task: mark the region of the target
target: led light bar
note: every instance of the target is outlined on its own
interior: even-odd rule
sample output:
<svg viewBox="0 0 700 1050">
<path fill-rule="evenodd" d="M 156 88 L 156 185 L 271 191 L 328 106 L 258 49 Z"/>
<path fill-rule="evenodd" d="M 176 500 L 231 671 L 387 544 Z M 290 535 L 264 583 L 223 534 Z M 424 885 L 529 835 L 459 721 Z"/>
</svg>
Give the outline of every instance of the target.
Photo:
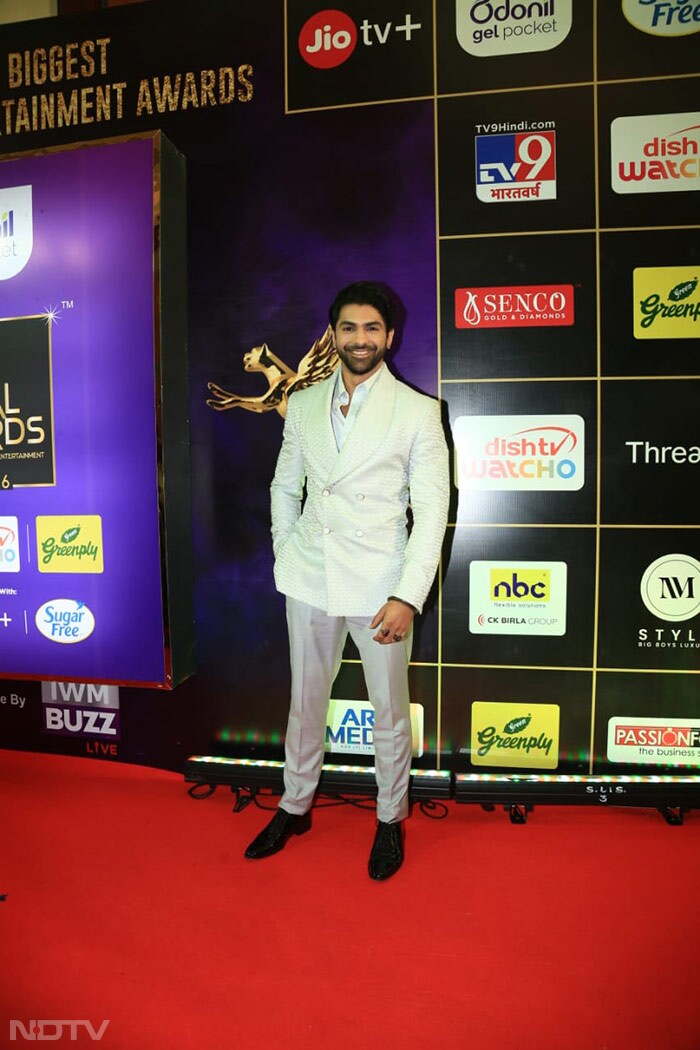
<svg viewBox="0 0 700 1050">
<path fill-rule="evenodd" d="M 265 788 L 282 793 L 284 763 L 280 761 L 231 758 L 216 756 L 193 756 L 185 761 L 185 782 L 212 785 L 224 784 L 253 791 Z M 319 792 L 333 794 L 360 794 L 376 797 L 377 791 L 374 766 L 323 764 L 319 785 Z M 452 774 L 447 771 L 412 769 L 409 793 L 412 800 L 452 798 Z"/>
<path fill-rule="evenodd" d="M 456 774 L 454 788 L 454 800 L 461 803 L 472 802 L 498 804 L 595 804 L 660 808 L 668 807 L 695 808 L 700 805 L 700 778 L 695 776 L 621 776 L 465 774 Z"/>
</svg>

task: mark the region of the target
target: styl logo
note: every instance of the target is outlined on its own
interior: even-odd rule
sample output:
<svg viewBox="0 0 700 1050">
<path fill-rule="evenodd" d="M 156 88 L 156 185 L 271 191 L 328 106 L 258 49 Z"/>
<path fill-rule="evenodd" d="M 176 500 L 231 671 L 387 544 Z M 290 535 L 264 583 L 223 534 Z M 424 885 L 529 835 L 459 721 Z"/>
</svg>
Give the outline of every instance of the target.
<svg viewBox="0 0 700 1050">
<path fill-rule="evenodd" d="M 100 1041 L 109 1024 L 109 1020 L 103 1020 L 99 1028 L 95 1029 L 89 1020 L 29 1020 L 26 1025 L 22 1021 L 10 1019 L 10 1040 L 15 1041 L 19 1036 L 26 1041 L 55 1041 L 63 1037 L 65 1031 L 69 1032 L 71 1041 L 77 1040 L 79 1030 L 84 1029 L 93 1041 Z"/>
<path fill-rule="evenodd" d="M 365 17 L 358 30 L 353 20 L 344 12 L 334 9 L 327 9 L 317 13 L 307 20 L 299 33 L 298 44 L 300 55 L 308 64 L 318 69 L 329 69 L 339 66 L 349 59 L 359 42 L 364 47 L 386 45 L 393 33 L 403 34 L 403 42 L 410 42 L 414 33 L 422 28 L 421 23 L 414 22 L 407 12 L 402 23 L 372 23 Z"/>
</svg>

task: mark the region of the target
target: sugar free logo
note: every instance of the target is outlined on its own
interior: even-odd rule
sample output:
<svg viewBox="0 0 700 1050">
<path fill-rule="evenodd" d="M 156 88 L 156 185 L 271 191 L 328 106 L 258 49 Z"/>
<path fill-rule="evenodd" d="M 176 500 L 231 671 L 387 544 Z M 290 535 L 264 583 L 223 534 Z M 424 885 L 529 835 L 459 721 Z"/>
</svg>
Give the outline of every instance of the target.
<svg viewBox="0 0 700 1050">
<path fill-rule="evenodd" d="M 648 566 L 643 575 L 640 586 L 641 597 L 646 607 L 654 616 L 667 621 L 684 621 L 700 614 L 700 562 L 686 554 L 670 554 L 658 558 Z"/>
<path fill-rule="evenodd" d="M 469 586 L 469 631 L 474 634 L 531 635 L 563 635 L 566 631 L 567 567 L 564 562 L 540 562 L 474 561 L 470 563 Z"/>
<path fill-rule="evenodd" d="M 32 186 L 19 186 L 10 188 L 0 188 L 0 280 L 12 279 L 26 266 L 32 254 L 33 244 Z"/>
<path fill-rule="evenodd" d="M 42 731 L 53 734 L 85 737 L 89 739 L 102 738 L 110 742 L 118 740 L 120 735 L 119 688 L 114 686 L 66 682 L 43 682 L 41 686 L 43 719 Z"/>
<path fill-rule="evenodd" d="M 475 701 L 472 705 L 471 752 L 472 765 L 483 765 L 528 768 L 556 768 L 558 764 L 560 708 L 556 704 L 535 704 L 529 705 Z"/>
<path fill-rule="evenodd" d="M 672 37 L 692 34 L 700 31 L 700 4 L 695 0 L 691 2 L 684 0 L 622 0 L 622 9 L 626 18 L 635 28 L 655 36 Z"/>
<path fill-rule="evenodd" d="M 700 721 L 692 718 L 674 719 L 627 717 L 612 717 L 608 723 L 607 757 L 611 761 L 626 763 L 652 763 L 674 765 L 697 765 L 700 761 Z"/>
<path fill-rule="evenodd" d="M 329 704 L 325 738 L 327 751 L 336 753 L 357 754 L 374 754 L 373 734 L 374 730 L 374 709 L 370 702 L 364 701 L 348 701 L 332 699 Z M 421 704 L 411 703 L 410 708 L 411 726 L 413 746 L 412 753 L 414 757 L 422 756 L 424 749 L 424 709 Z"/>
<path fill-rule="evenodd" d="M 567 37 L 572 25 L 572 0 L 547 0 L 543 2 L 514 2 L 510 0 L 495 2 L 488 0 L 456 0 L 456 26 L 458 42 L 463 49 L 470 54 L 481 57 L 548 50 L 556 47 Z"/>
<path fill-rule="evenodd" d="M 697 338 L 700 333 L 700 290 L 698 286 L 698 269 L 687 267 L 653 267 L 649 268 L 636 268 L 633 272 L 634 322 L 634 338 L 641 339 L 675 338 L 680 339 Z"/>
<path fill-rule="evenodd" d="M 691 191 L 700 189 L 700 111 L 671 114 L 618 117 L 611 124 L 612 189 L 618 194 Z"/>
<path fill-rule="evenodd" d="M 380 47 L 398 38 L 404 42 L 410 42 L 414 34 L 422 29 L 421 23 L 413 21 L 409 12 L 403 16 L 403 22 L 388 22 L 375 23 L 366 18 L 359 24 L 359 33 L 354 21 L 345 13 L 336 9 L 326 9 L 315 14 L 308 19 L 299 33 L 298 44 L 300 55 L 308 64 L 318 69 L 329 69 L 337 67 L 349 59 L 358 44 L 362 47 Z"/>
<path fill-rule="evenodd" d="M 574 324 L 574 290 L 572 285 L 544 285 L 540 286 L 461 288 L 455 289 L 455 326 L 459 329 L 482 328 L 568 326 Z"/>
<path fill-rule="evenodd" d="M 477 134 L 475 138 L 476 173 L 476 194 L 478 199 L 486 203 L 543 200 L 555 199 L 557 195 L 556 168 L 556 134 L 554 130 L 528 131 L 503 134 Z M 539 122 L 553 127 L 553 121 Z"/>
<path fill-rule="evenodd" d="M 579 490 L 584 485 L 584 420 L 579 415 L 545 416 L 528 416 L 463 416 L 456 419 L 453 428 L 456 453 L 456 481 L 458 488 L 484 491 L 525 490 Z"/>
<path fill-rule="evenodd" d="M 95 626 L 94 615 L 84 602 L 65 598 L 57 598 L 42 604 L 37 610 L 35 616 L 35 624 L 42 635 L 52 641 L 64 644 L 80 643 L 91 635 Z"/>
<path fill-rule="evenodd" d="M 11 516 L 0 516 L 0 572 L 20 572 L 20 549 L 19 544 L 18 521 L 17 517 Z"/>
<path fill-rule="evenodd" d="M 102 518 L 98 515 L 64 516 L 36 516 L 36 531 L 39 571 L 43 573 L 103 573 Z"/>
</svg>

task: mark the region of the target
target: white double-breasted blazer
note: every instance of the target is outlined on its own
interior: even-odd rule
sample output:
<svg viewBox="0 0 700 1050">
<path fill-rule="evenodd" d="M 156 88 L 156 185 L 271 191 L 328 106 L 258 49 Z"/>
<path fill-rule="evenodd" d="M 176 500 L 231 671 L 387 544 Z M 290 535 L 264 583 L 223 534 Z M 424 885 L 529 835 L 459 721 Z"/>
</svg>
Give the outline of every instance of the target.
<svg viewBox="0 0 700 1050">
<path fill-rule="evenodd" d="M 337 448 L 330 414 L 336 375 L 292 395 L 289 400 L 282 444 L 271 489 L 271 513 L 276 586 L 281 592 L 338 616 L 373 616 L 392 594 L 421 610 L 436 573 L 446 525 L 449 496 L 448 454 L 437 401 L 408 388 L 383 366 L 340 452 Z M 406 525 L 409 501 L 413 520 L 410 536 Z"/>
</svg>

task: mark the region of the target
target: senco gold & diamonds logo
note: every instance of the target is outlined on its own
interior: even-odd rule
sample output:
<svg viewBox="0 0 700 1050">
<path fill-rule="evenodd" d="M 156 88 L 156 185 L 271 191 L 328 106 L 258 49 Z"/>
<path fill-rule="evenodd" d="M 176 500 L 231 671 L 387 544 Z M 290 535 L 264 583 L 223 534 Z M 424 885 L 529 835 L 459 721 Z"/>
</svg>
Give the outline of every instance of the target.
<svg viewBox="0 0 700 1050">
<path fill-rule="evenodd" d="M 700 334 L 700 290 L 698 286 L 700 267 L 657 267 L 653 268 L 636 268 L 633 273 L 634 317 L 634 338 L 639 339 L 659 339 L 663 338 L 682 339 L 697 338 Z"/>
<path fill-rule="evenodd" d="M 558 705 L 486 702 L 476 701 L 472 703 L 471 763 L 478 766 L 496 766 L 539 769 L 554 769 L 558 766 L 560 709 Z"/>
<path fill-rule="evenodd" d="M 102 518 L 98 515 L 63 516 L 36 516 L 36 534 L 39 571 L 43 573 L 88 573 L 95 574 L 104 572 L 102 532 Z"/>
</svg>

